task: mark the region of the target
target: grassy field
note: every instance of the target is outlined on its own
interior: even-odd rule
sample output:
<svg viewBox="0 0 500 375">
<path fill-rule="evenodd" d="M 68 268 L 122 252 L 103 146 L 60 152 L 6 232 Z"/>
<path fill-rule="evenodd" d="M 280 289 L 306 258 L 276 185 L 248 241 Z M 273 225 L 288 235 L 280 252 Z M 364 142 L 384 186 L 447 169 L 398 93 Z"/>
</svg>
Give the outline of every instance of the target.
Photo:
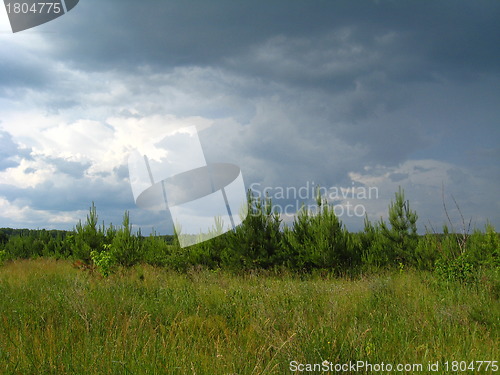
<svg viewBox="0 0 500 375">
<path fill-rule="evenodd" d="M 120 271 L 107 278 L 74 268 L 69 261 L 39 260 L 9 262 L 0 268 L 0 374 L 250 374 L 337 373 L 325 371 L 300 372 L 297 364 L 319 364 L 328 360 L 332 365 L 366 360 L 367 364 L 423 364 L 423 373 L 428 373 L 427 364 L 439 362 L 439 370 L 431 373 L 453 373 L 444 369 L 446 360 L 451 371 L 453 361 L 499 361 L 500 302 L 498 282 L 486 276 L 475 286 L 438 283 L 432 274 L 412 271 L 394 272 L 352 280 L 315 277 L 302 278 L 291 275 L 234 275 L 224 272 L 194 270 L 185 274 L 144 266 Z M 384 373 L 359 368 L 355 372 L 351 369 L 343 373 Z"/>
</svg>

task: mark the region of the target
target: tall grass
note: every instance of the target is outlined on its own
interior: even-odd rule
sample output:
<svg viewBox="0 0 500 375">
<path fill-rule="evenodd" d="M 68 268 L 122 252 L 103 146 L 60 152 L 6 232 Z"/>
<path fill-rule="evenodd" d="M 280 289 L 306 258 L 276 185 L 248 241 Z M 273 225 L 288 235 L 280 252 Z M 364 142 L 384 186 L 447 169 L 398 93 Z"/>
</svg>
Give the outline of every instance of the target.
<svg viewBox="0 0 500 375">
<path fill-rule="evenodd" d="M 221 271 L 191 270 L 184 273 L 142 265 L 121 269 L 107 278 L 72 267 L 71 262 L 41 259 L 7 262 L 0 270 L 0 374 L 290 374 L 290 362 L 307 363 L 365 361 L 372 363 L 422 363 L 457 360 L 462 361 L 499 360 L 500 303 L 498 274 L 484 274 L 481 282 L 471 285 L 438 281 L 432 273 L 421 271 L 390 272 L 351 280 L 335 278 L 262 271 L 239 276 Z"/>
</svg>

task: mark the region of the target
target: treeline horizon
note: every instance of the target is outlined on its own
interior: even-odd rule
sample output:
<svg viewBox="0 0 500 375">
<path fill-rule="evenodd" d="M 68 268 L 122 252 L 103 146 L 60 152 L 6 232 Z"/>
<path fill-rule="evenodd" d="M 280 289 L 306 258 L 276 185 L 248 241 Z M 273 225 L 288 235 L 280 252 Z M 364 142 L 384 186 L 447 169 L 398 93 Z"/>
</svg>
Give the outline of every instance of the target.
<svg viewBox="0 0 500 375">
<path fill-rule="evenodd" d="M 176 235 L 157 235 L 154 231 L 148 236 L 142 236 L 141 231 L 133 234 L 129 211 L 125 212 L 121 226 L 99 224 L 97 210 L 93 202 L 84 223 L 80 220 L 73 230 L 22 229 L 0 228 L 0 265 L 3 261 L 43 257 L 73 260 L 94 268 L 106 276 L 119 266 L 128 267 L 140 263 L 169 267 L 181 271 L 200 266 L 211 269 L 222 268 L 237 271 L 245 271 L 255 269 L 285 269 L 297 272 L 327 271 L 339 275 L 353 275 L 390 268 L 412 268 L 437 272 L 444 278 L 462 281 L 473 279 L 479 269 L 499 269 L 500 237 L 491 224 L 487 224 L 483 230 L 469 228 L 462 217 L 463 227 L 460 232 L 451 229 L 444 223 L 442 234 L 429 230 L 423 235 L 417 233 L 418 214 L 411 209 L 409 201 L 405 199 L 404 192 L 401 187 L 388 207 L 388 220 L 369 221 L 366 217 L 363 231 L 349 232 L 326 200 L 318 195 L 317 200 L 318 209 L 316 213 L 311 213 L 304 209 L 297 214 L 292 225 L 282 225 L 282 220 L 277 212 L 273 212 L 271 198 L 254 197 L 250 189 L 248 193 L 248 216 L 241 225 L 226 233 L 186 248 L 181 248 Z"/>
</svg>

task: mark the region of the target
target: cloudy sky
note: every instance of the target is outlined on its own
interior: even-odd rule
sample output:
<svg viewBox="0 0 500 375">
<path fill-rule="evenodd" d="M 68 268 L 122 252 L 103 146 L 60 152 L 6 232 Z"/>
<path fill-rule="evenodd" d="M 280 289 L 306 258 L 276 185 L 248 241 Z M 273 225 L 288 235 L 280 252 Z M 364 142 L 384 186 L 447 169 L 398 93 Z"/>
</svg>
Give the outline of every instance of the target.
<svg viewBox="0 0 500 375">
<path fill-rule="evenodd" d="M 451 196 L 456 199 L 465 218 L 481 229 L 488 220 L 500 229 L 500 136 L 500 1 L 379 1 L 273 0 L 269 1 L 199 0 L 179 1 L 82 0 L 71 12 L 49 23 L 18 33 L 12 34 L 5 9 L 0 7 L 0 227 L 72 229 L 79 219 L 84 219 L 93 200 L 102 221 L 119 224 L 124 211 L 129 209 L 133 223 L 147 233 L 154 227 L 159 233 L 171 233 L 171 219 L 165 214 L 150 212 L 136 207 L 129 180 L 128 155 L 154 138 L 185 127 L 196 125 L 207 162 L 230 162 L 240 166 L 246 188 L 278 195 L 285 188 L 289 193 L 274 199 L 277 206 L 298 205 L 305 199 L 292 195 L 294 190 L 318 184 L 332 192 L 360 192 L 371 187 L 377 189 L 377 196 L 331 196 L 331 203 L 343 208 L 358 206 L 358 213 L 365 210 L 371 219 L 386 218 L 388 205 L 400 185 L 419 216 L 419 230 L 431 225 L 438 230 L 445 221 L 442 191 L 452 220 L 460 220 Z M 353 231 L 362 229 L 363 219 L 345 210 L 340 219 Z"/>
</svg>

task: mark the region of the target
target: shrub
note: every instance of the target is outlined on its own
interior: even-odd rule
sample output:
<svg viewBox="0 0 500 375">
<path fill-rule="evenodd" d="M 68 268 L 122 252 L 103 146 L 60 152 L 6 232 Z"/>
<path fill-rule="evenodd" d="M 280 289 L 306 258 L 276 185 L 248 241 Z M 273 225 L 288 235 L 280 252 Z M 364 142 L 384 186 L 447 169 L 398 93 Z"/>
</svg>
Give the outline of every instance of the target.
<svg viewBox="0 0 500 375">
<path fill-rule="evenodd" d="M 467 253 L 469 257 L 474 264 L 489 267 L 500 267 L 500 239 L 498 234 L 495 229 L 491 224 L 487 224 L 484 233 L 476 229 L 469 238 L 467 250 Z"/>
<path fill-rule="evenodd" d="M 220 267 L 221 263 L 221 255 L 226 251 L 227 241 L 227 237 L 233 233 L 224 233 L 205 241 L 199 243 L 191 247 L 191 261 L 195 264 L 201 265 L 206 267 L 210 269 L 214 269 Z"/>
<path fill-rule="evenodd" d="M 112 253 L 111 245 L 105 245 L 105 250 L 99 252 L 95 250 L 91 251 L 90 255 L 93 263 L 94 263 L 100 273 L 105 277 L 109 276 L 111 272 L 112 268 L 115 263 L 114 257 Z"/>
<path fill-rule="evenodd" d="M 72 249 L 72 254 L 77 258 L 87 263 L 91 262 L 91 257 L 90 255 L 92 251 L 101 251 L 104 245 L 105 237 L 103 230 L 104 228 L 97 227 L 98 217 L 95 205 L 92 202 L 86 222 L 84 225 L 80 220 L 76 226 L 73 241 L 71 241 Z"/>
<path fill-rule="evenodd" d="M 166 259 L 166 266 L 167 266 L 175 270 L 184 272 L 190 268 L 193 264 L 192 251 L 192 247 L 181 248 L 179 241 L 177 237 L 175 237 L 173 243 L 170 245 L 168 245 L 168 255 Z"/>
<path fill-rule="evenodd" d="M 442 252 L 442 243 L 439 235 L 427 232 L 424 236 L 420 237 L 415 252 L 414 262 L 415 266 L 419 269 L 431 271 L 434 270 L 435 264 L 438 259 L 440 259 Z"/>
<path fill-rule="evenodd" d="M 7 234 L 3 231 L 5 230 L 0 230 L 0 248 L 3 248 L 6 243 L 7 243 L 9 238 Z"/>
<path fill-rule="evenodd" d="M 32 236 L 17 235 L 9 238 L 9 240 L 6 244 L 4 248 L 8 258 L 13 259 L 27 259 L 41 255 L 37 251 L 34 246 L 35 238 Z"/>
<path fill-rule="evenodd" d="M 278 213 L 272 211 L 272 203 L 269 197 L 256 199 L 249 189 L 247 196 L 247 217 L 240 226 L 236 227 L 234 231 L 229 232 L 224 235 L 227 240 L 227 245 L 222 249 L 221 262 L 231 268 L 243 269 L 262 268 L 268 268 L 278 262 L 280 254 L 282 233 L 280 229 L 281 220 Z"/>
<path fill-rule="evenodd" d="M 112 239 L 110 248 L 113 256 L 117 263 L 124 266 L 132 266 L 141 260 L 142 252 L 142 244 L 138 236 L 132 235 L 132 227 L 130 223 L 129 211 L 125 211 L 123 218 L 122 227 L 117 229 L 113 239 Z"/>
<path fill-rule="evenodd" d="M 447 261 L 443 259 L 439 259 L 436 263 L 435 271 L 439 278 L 445 281 L 457 281 L 463 283 L 470 283 L 475 281 L 476 275 L 476 268 L 473 263 L 469 261 L 468 257 L 464 253 L 458 257 L 452 260 Z"/>
<path fill-rule="evenodd" d="M 167 264 L 170 253 L 170 247 L 167 243 L 164 238 L 157 236 L 154 229 L 150 235 L 144 239 L 142 244 L 143 252 L 143 259 L 145 262 L 154 266 L 164 266 Z"/>
<path fill-rule="evenodd" d="M 414 262 L 415 251 L 418 241 L 418 237 L 416 224 L 418 217 L 415 211 L 410 210 L 409 200 L 405 200 L 404 191 L 400 186 L 398 191 L 395 195 L 395 200 L 389 206 L 389 217 L 390 229 L 383 220 L 379 223 L 382 236 L 386 239 L 389 247 L 387 250 L 390 254 L 390 257 L 398 263 L 409 264 Z"/>
<path fill-rule="evenodd" d="M 361 236 L 361 244 L 362 260 L 365 270 L 370 271 L 374 271 L 391 264 L 395 264 L 393 252 L 389 251 L 391 248 L 391 244 L 388 238 L 383 235 L 382 232 L 380 223 L 373 224 L 365 217 L 365 222 L 364 231 Z"/>
<path fill-rule="evenodd" d="M 296 217 L 291 229 L 285 228 L 283 241 L 286 253 L 290 257 L 286 264 L 295 268 L 308 271 L 314 268 L 329 268 L 341 273 L 358 265 L 361 259 L 359 248 L 360 244 L 343 226 L 341 222 L 334 212 L 334 208 L 328 204 L 326 200 L 317 196 L 318 213 L 314 215 L 309 212 L 303 207 Z"/>
</svg>

